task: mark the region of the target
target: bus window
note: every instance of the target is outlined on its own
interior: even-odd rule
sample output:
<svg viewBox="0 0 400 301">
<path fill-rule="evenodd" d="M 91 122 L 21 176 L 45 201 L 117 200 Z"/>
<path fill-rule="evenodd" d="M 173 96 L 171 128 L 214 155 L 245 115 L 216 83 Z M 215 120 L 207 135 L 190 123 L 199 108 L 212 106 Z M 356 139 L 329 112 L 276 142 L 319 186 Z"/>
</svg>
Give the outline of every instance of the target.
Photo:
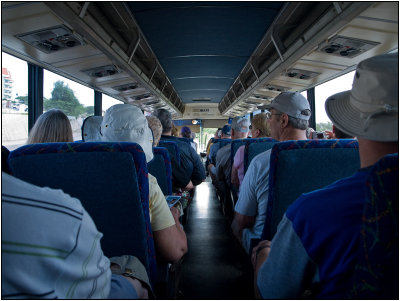
<svg viewBox="0 0 400 301">
<path fill-rule="evenodd" d="M 28 136 L 28 66 L 26 62 L 15 57 L 2 52 L 2 136 L 2 144 L 10 150 L 13 150 L 26 143 Z"/>
<path fill-rule="evenodd" d="M 353 71 L 315 87 L 315 99 L 316 121 L 316 131 L 332 130 L 332 123 L 326 114 L 325 107 L 325 102 L 328 97 L 336 93 L 343 92 L 341 91 L 351 90 L 355 71 Z"/>
<path fill-rule="evenodd" d="M 73 132 L 73 140 L 82 140 L 81 131 L 81 127 L 84 119 L 88 116 L 94 115 L 94 93 L 92 89 L 75 82 L 49 71 L 44 70 L 43 105 L 43 110 L 44 112 L 50 109 L 55 108 L 63 111 L 69 118 Z"/>
<path fill-rule="evenodd" d="M 110 107 L 116 104 L 120 104 L 124 103 L 120 101 L 105 94 L 103 94 L 102 97 L 102 116 L 104 116 L 105 111 Z"/>
</svg>

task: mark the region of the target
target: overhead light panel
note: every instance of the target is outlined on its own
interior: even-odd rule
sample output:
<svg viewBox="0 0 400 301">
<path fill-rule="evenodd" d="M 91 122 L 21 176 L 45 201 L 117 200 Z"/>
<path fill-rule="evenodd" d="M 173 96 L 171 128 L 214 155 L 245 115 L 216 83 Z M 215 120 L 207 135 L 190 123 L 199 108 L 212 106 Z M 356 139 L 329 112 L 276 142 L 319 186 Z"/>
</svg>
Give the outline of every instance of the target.
<svg viewBox="0 0 400 301">
<path fill-rule="evenodd" d="M 353 58 L 367 51 L 380 44 L 379 42 L 358 39 L 341 36 L 335 36 L 327 42 L 322 43 L 318 49 L 318 51 L 322 52 L 336 56 L 343 57 Z"/>
</svg>

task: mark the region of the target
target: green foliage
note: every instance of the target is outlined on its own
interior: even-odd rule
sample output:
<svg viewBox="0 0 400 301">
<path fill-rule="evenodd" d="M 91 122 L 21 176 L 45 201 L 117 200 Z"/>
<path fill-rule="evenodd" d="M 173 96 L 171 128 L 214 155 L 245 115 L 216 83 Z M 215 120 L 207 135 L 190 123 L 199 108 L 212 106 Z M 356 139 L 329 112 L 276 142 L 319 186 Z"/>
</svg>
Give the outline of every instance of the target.
<svg viewBox="0 0 400 301">
<path fill-rule="evenodd" d="M 43 106 L 45 110 L 50 110 L 48 109 L 55 108 L 61 110 L 67 115 L 77 117 L 83 114 L 88 115 L 88 114 L 93 115 L 93 106 L 89 107 L 84 107 L 79 101 L 74 94 L 73 90 L 66 84 L 62 81 L 58 81 L 53 84 L 55 85 L 51 94 L 52 96 L 50 100 L 44 100 Z"/>
<path fill-rule="evenodd" d="M 326 130 L 331 131 L 332 129 L 332 124 L 329 120 L 329 122 L 323 122 L 316 124 L 316 129 L 314 130 L 319 131 L 324 131 Z"/>
<path fill-rule="evenodd" d="M 28 105 L 28 96 L 19 96 L 15 98 L 18 100 L 23 100 L 23 103 L 26 105 Z"/>
</svg>

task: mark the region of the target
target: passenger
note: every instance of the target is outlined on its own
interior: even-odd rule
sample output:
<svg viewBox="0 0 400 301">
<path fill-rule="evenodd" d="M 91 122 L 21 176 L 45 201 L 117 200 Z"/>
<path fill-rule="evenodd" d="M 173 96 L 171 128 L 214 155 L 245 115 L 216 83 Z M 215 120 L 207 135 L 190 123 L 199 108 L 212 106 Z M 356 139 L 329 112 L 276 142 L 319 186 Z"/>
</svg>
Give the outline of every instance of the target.
<svg viewBox="0 0 400 301">
<path fill-rule="evenodd" d="M 205 168 L 208 176 L 209 173 L 207 168 L 210 163 L 209 158 L 210 151 L 211 147 L 213 144 L 213 139 L 211 138 L 210 138 L 207 144 L 206 151 L 206 159 Z M 220 128 L 218 128 L 215 133 L 214 135 L 214 139 L 218 139 L 221 137 L 222 129 Z"/>
<path fill-rule="evenodd" d="M 207 168 L 209 172 L 212 167 L 213 166 L 209 166 L 211 163 L 214 167 L 216 163 L 216 155 L 218 151 L 220 148 L 220 144 L 218 143 L 214 144 L 210 147 L 209 160 L 209 164 L 207 167 Z M 221 138 L 219 139 L 231 139 L 231 126 L 229 125 L 224 125 L 222 129 L 221 130 Z"/>
<path fill-rule="evenodd" d="M 287 210 L 272 241 L 263 241 L 253 251 L 253 261 L 256 267 L 256 285 L 262 297 L 268 299 L 299 299 L 301 294 L 312 285 L 316 286 L 315 299 L 347 299 L 346 292 L 350 291 L 351 279 L 357 259 L 364 204 L 367 198 L 365 188 L 368 172 L 372 166 L 385 155 L 398 152 L 398 52 L 369 58 L 358 64 L 351 90 L 335 94 L 327 99 L 325 105 L 327 114 L 337 128 L 358 139 L 361 168 L 352 176 L 339 180 L 321 189 L 300 196 Z M 397 265 L 392 267 L 393 273 L 389 275 L 372 275 L 380 280 L 383 276 L 398 277 L 398 260 Z M 398 279 L 395 290 L 398 298 Z M 380 258 L 370 258 L 374 261 Z M 398 253 L 393 255 L 398 258 Z"/>
<path fill-rule="evenodd" d="M 269 175 L 271 149 L 256 156 L 251 162 L 245 175 L 240 191 L 239 197 L 235 207 L 235 216 L 232 225 L 232 229 L 234 234 L 241 243 L 247 252 L 251 252 L 251 239 L 260 239 L 263 230 L 267 205 L 268 201 Z M 272 138 L 279 141 L 294 140 L 306 140 L 306 131 L 311 113 L 309 104 L 306 98 L 297 92 L 283 92 L 274 99 L 271 104 L 265 107 L 270 110 L 266 113 L 268 117 L 268 125 L 270 129 Z"/>
<path fill-rule="evenodd" d="M 83 121 L 81 129 L 82 133 L 82 141 L 87 142 L 93 142 L 100 141 L 100 127 L 103 117 L 101 116 L 89 116 Z"/>
<path fill-rule="evenodd" d="M 172 181 L 173 189 L 176 193 L 180 189 L 186 190 L 190 190 L 194 187 L 189 177 L 186 173 L 184 169 L 180 166 L 175 157 L 171 153 L 170 155 L 172 174 Z M 160 121 L 157 117 L 153 116 L 146 116 L 149 126 L 153 133 L 154 142 L 153 140 L 153 146 L 158 146 L 161 137 L 162 131 L 162 125 Z"/>
<path fill-rule="evenodd" d="M 172 127 L 171 134 L 172 136 L 176 137 L 180 136 L 178 134 L 179 132 L 176 126 L 172 123 Z"/>
<path fill-rule="evenodd" d="M 181 165 L 189 176 L 192 182 L 195 186 L 200 184 L 205 178 L 205 171 L 199 156 L 195 151 L 188 143 L 181 141 L 175 137 L 170 135 L 173 127 L 172 116 L 167 110 L 163 109 L 159 109 L 152 113 L 160 120 L 163 127 L 163 132 L 160 140 L 170 140 L 176 142 L 178 146 L 180 151 Z"/>
<path fill-rule="evenodd" d="M 329 139 L 354 139 L 354 136 L 349 135 L 345 133 L 333 125 L 332 126 L 332 131 L 325 131 L 328 140 Z"/>
<path fill-rule="evenodd" d="M 153 232 L 157 258 L 169 262 L 177 262 L 187 251 L 187 242 L 185 233 L 182 228 L 179 221 L 180 213 L 178 209 L 172 206 L 169 211 L 167 202 L 159 186 L 155 177 L 150 174 L 148 175 L 149 183 L 149 201 L 150 221 Z M 146 156 L 147 163 L 153 159 L 152 146 L 153 141 L 151 132 L 147 120 L 139 108 L 135 106 L 127 104 L 118 104 L 109 108 L 105 113 L 101 126 L 101 137 L 102 141 L 119 141 L 136 142 L 141 146 Z"/>
<path fill-rule="evenodd" d="M 232 168 L 231 177 L 231 181 L 234 186 L 239 188 L 243 180 L 245 172 L 244 171 L 244 155 L 245 145 L 239 147 L 235 154 Z M 251 130 L 250 128 L 252 138 L 270 137 L 270 131 L 268 127 L 267 118 L 267 113 L 261 113 L 256 115 L 255 115 L 251 121 Z"/>
<path fill-rule="evenodd" d="M 59 190 L 39 187 L 28 183 L 2 172 L 2 298 L 21 299 L 85 299 L 89 298 L 98 299 L 128 299 L 147 298 L 149 281 L 144 267 L 137 260 L 135 270 L 140 269 L 142 273 L 134 273 L 135 277 L 113 274 L 110 268 L 110 260 L 103 255 L 100 243 L 102 235 L 97 229 L 93 221 L 78 199 L 73 198 Z"/>
<path fill-rule="evenodd" d="M 315 132 L 315 130 L 313 128 L 309 127 L 308 127 L 306 131 L 306 135 L 307 139 L 313 139 L 313 132 Z"/>
<path fill-rule="evenodd" d="M 73 142 L 73 137 L 71 125 L 69 120 L 67 116 L 60 110 L 52 109 L 39 116 L 31 130 L 26 144 L 42 143 L 55 142 Z"/>
<path fill-rule="evenodd" d="M 181 128 L 181 131 L 180 136 L 183 138 L 192 139 L 192 133 L 190 128 L 185 126 Z M 197 149 L 195 144 L 193 143 L 195 142 L 190 141 L 190 144 L 193 149 L 197 152 Z"/>
<path fill-rule="evenodd" d="M 218 150 L 216 157 L 216 172 L 217 180 L 225 182 L 229 186 L 231 179 L 231 172 L 232 168 L 231 163 L 231 144 L 228 144 Z M 231 134 L 232 140 L 243 139 L 247 137 L 249 131 L 249 127 L 250 123 L 248 119 L 243 117 L 235 117 L 232 121 L 231 130 Z"/>
<path fill-rule="evenodd" d="M 180 135 L 181 137 L 190 139 L 191 137 L 191 133 L 192 133 L 190 128 L 186 126 L 183 126 L 181 129 Z"/>
<path fill-rule="evenodd" d="M 192 141 L 191 143 L 192 146 L 195 150 L 197 154 L 198 147 L 197 143 L 194 141 L 196 138 L 196 133 L 194 132 L 191 133 L 191 138 L 193 139 L 193 143 Z"/>
</svg>

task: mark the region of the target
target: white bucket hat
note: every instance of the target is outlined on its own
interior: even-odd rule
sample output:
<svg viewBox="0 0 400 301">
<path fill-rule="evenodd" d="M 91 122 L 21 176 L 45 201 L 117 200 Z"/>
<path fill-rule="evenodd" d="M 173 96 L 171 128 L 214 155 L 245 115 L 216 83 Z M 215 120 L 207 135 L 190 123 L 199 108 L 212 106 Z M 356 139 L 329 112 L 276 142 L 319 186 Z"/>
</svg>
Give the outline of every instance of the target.
<svg viewBox="0 0 400 301">
<path fill-rule="evenodd" d="M 134 142 L 139 144 L 142 148 L 146 156 L 146 161 L 150 162 L 153 158 L 152 146 L 153 142 L 153 136 L 148 124 L 147 120 L 139 108 L 129 104 L 118 104 L 109 108 L 105 113 L 101 126 L 101 141 L 118 142 Z"/>
<path fill-rule="evenodd" d="M 328 117 L 333 121 L 334 125 L 344 132 L 356 137 L 376 141 L 398 141 L 398 84 L 399 80 L 398 75 L 398 53 L 392 53 L 373 57 L 360 62 L 357 67 L 351 90 L 335 94 L 329 97 L 325 103 L 325 107 Z"/>
<path fill-rule="evenodd" d="M 92 142 L 101 141 L 100 134 L 100 128 L 102 121 L 103 117 L 101 116 L 89 116 L 83 121 L 82 128 L 82 140 L 86 142 Z"/>
<path fill-rule="evenodd" d="M 245 133 L 249 131 L 250 122 L 247 118 L 243 117 L 235 117 L 232 121 L 231 128 L 239 132 Z"/>
</svg>

